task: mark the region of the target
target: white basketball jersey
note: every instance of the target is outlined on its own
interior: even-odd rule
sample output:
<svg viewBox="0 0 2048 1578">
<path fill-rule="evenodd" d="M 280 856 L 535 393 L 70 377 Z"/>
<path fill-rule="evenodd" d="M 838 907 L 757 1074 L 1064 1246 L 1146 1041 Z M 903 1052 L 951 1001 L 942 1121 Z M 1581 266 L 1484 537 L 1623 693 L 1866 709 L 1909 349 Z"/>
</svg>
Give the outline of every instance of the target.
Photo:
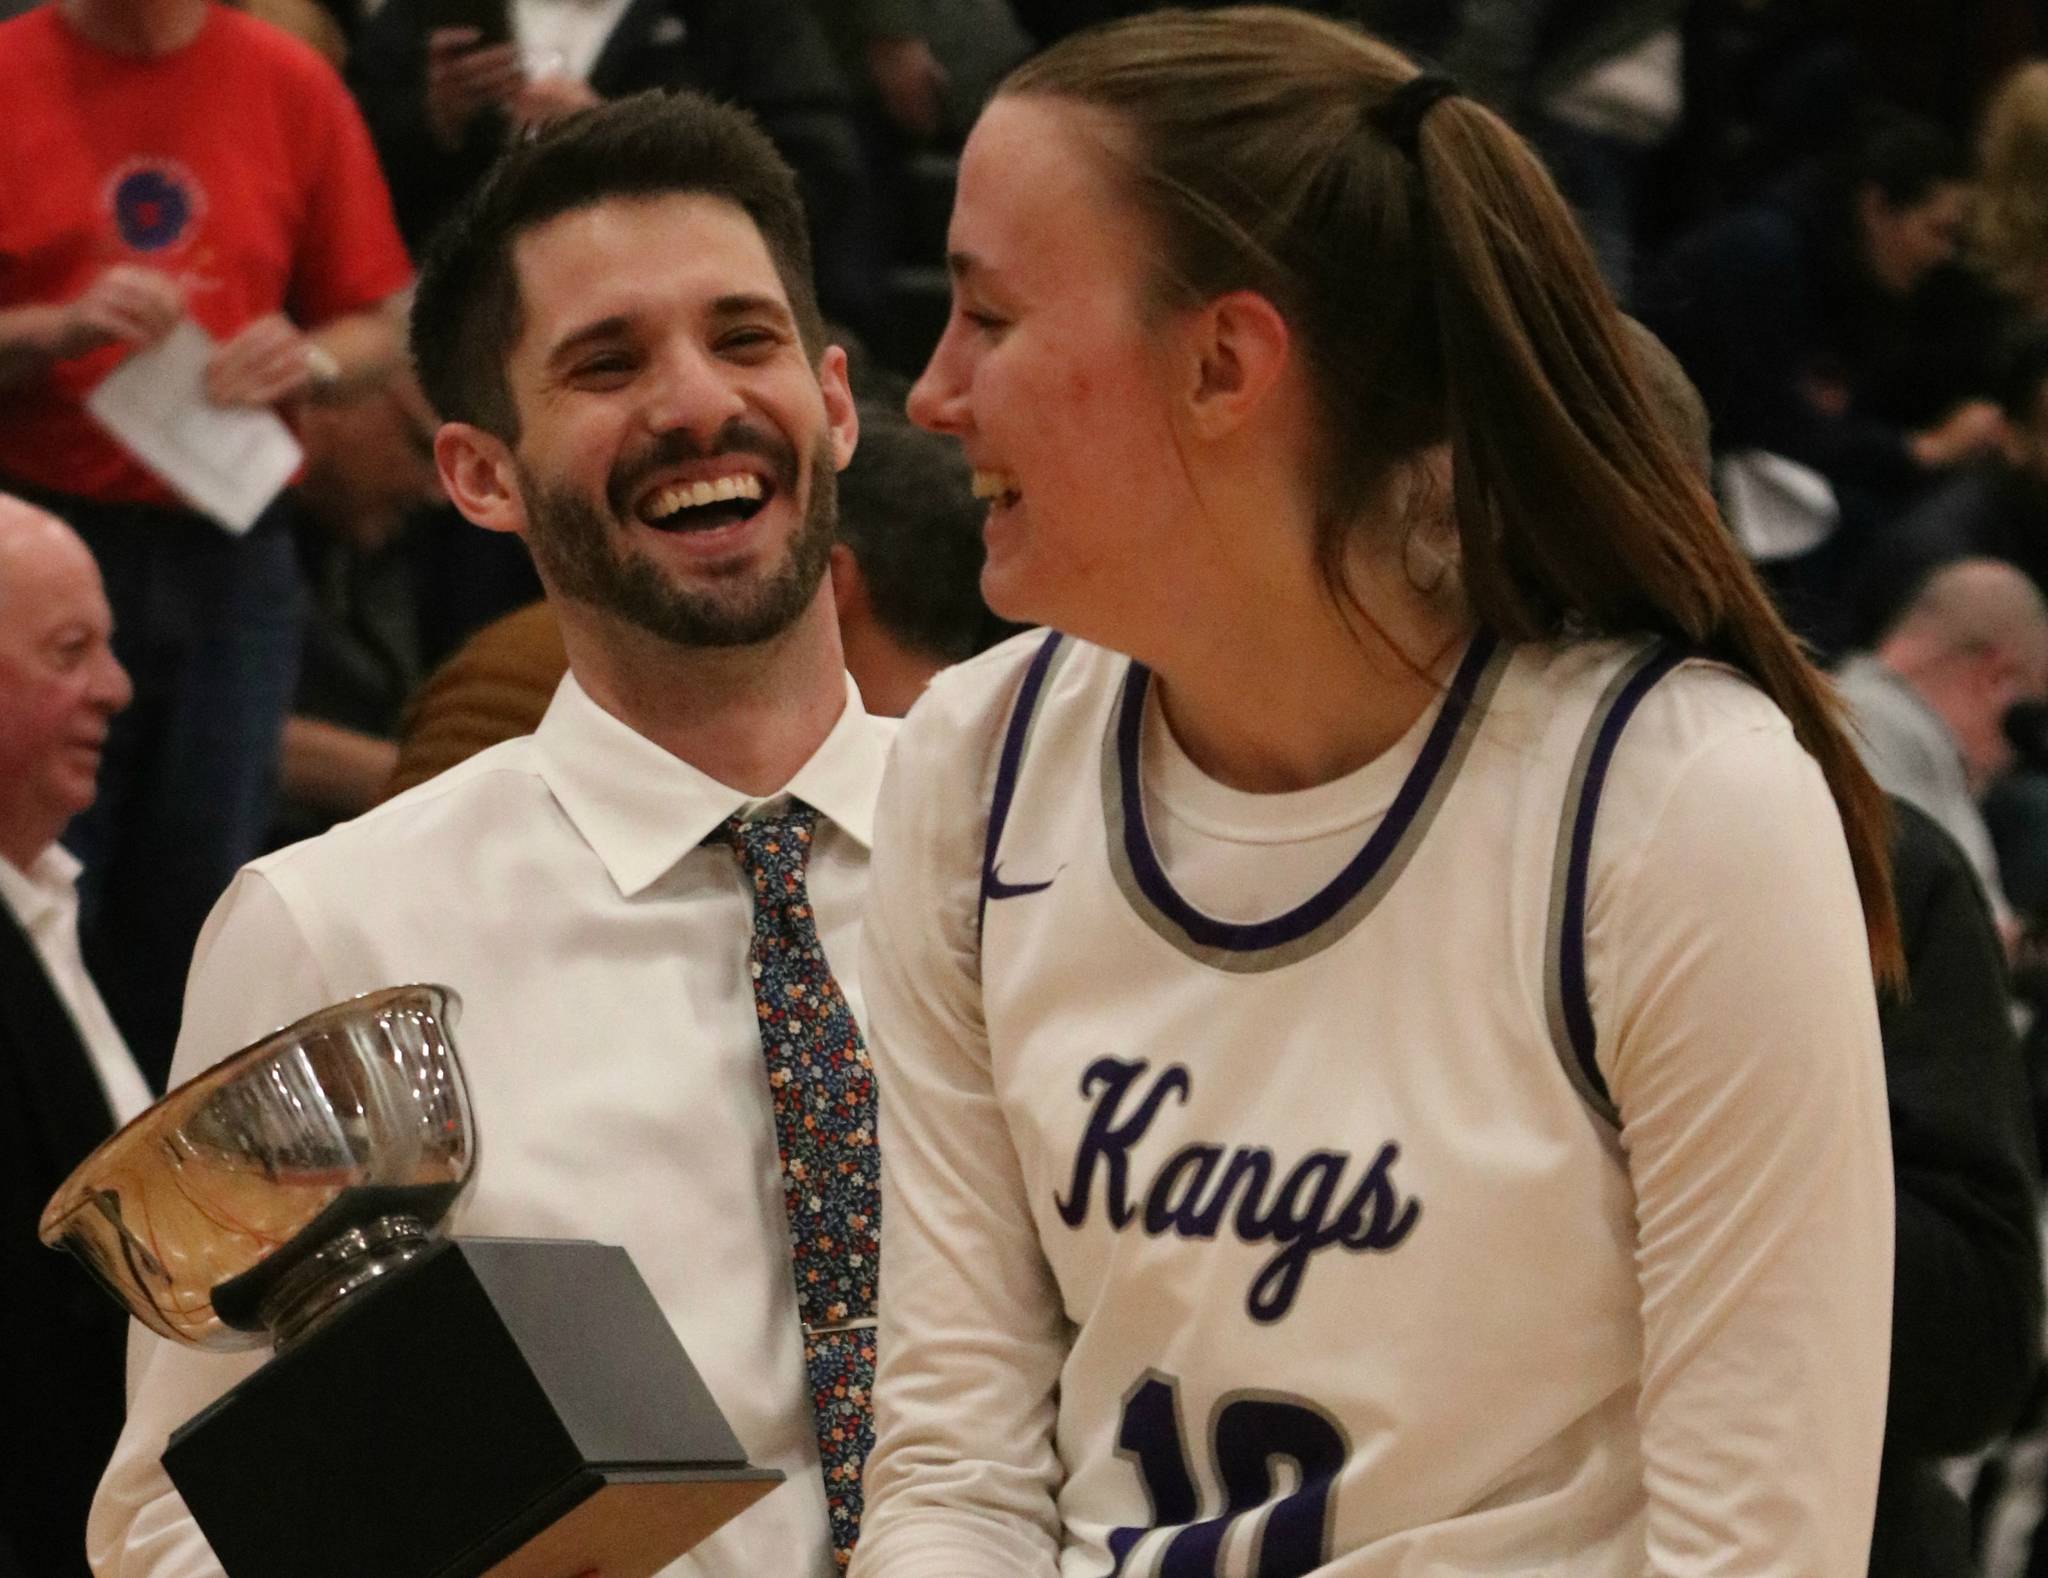
<svg viewBox="0 0 2048 1578">
<path fill-rule="evenodd" d="M 1128 658 L 1049 637 L 1020 684 L 998 766 L 983 876 L 982 991 L 996 1092 L 1016 1146 L 1036 1228 L 1074 1329 L 1056 1424 L 1065 1575 L 1545 1574 L 1636 1578 L 1643 1566 L 1643 1483 L 1634 1418 L 1641 1348 L 1631 1196 L 1599 1067 L 1583 950 L 1587 852 L 1606 764 L 1635 705 L 1678 659 L 1641 643 L 1514 648 L 1481 635 L 1462 663 L 1389 807 L 1334 876 L 1292 909 L 1255 922 L 1222 922 L 1185 899 L 1158 854 L 1139 763 L 1149 676 Z"/>
</svg>

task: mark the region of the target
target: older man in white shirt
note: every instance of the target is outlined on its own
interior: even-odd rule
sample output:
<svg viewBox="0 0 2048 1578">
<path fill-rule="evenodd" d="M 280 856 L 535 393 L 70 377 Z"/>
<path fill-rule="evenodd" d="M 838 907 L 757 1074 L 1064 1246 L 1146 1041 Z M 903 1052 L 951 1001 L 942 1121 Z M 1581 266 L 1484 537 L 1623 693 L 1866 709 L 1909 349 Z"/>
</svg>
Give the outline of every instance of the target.
<svg viewBox="0 0 2048 1578">
<path fill-rule="evenodd" d="M 673 1578 L 827 1578 L 858 1514 L 858 1483 L 814 1413 L 820 1345 L 872 1350 L 871 1319 L 821 1319 L 798 1289 L 805 1235 L 791 1226 L 790 1151 L 761 983 L 763 915 L 790 890 L 851 1007 L 870 823 L 891 726 L 868 716 L 846 674 L 825 573 L 836 481 L 857 436 L 843 353 L 822 342 L 792 179 L 746 118 L 703 100 L 649 96 L 568 121 L 509 154 L 424 264 L 413 329 L 422 382 L 445 417 L 436 452 L 449 495 L 473 522 L 524 537 L 558 615 L 571 669 L 536 735 L 496 747 L 354 822 L 248 866 L 212 916 L 195 959 L 173 1077 L 188 1077 L 236 1047 L 312 1008 L 392 981 L 439 980 L 465 1000 L 458 1035 L 482 1139 L 479 1182 L 462 1225 L 467 1233 L 597 1238 L 626 1246 L 754 1463 L 782 1469 L 788 1480 L 669 1570 Z M 221 1570 L 158 1462 L 167 1434 L 257 1362 L 199 1354 L 142 1337 L 130 1420 L 95 1504 L 89 1545 L 102 1578 L 199 1578 Z M 772 848 L 806 847 L 809 872 L 767 880 L 746 865 L 766 819 Z M 873 1097 L 855 1036 L 842 1066 L 848 1108 Z M 852 1111 L 846 1142 L 872 1164 L 872 1116 Z"/>
<path fill-rule="evenodd" d="M 2014 748 L 2004 732 L 2005 716 L 2015 704 L 2048 699 L 2048 603 L 2029 577 L 2013 565 L 1991 559 L 1961 559 L 1933 571 L 1872 652 L 1850 655 L 1836 674 L 1865 765 L 1884 790 L 1917 805 L 1955 840 L 1969 860 L 2008 944 L 2018 928 L 2001 882 L 1995 846 L 1979 804 L 1987 787 L 2014 764 Z"/>
<path fill-rule="evenodd" d="M 8 495 L 0 495 L 0 1174 L 6 1179 L 0 1242 L 0 1276 L 10 1293 L 0 1312 L 0 1407 L 22 1424 L 16 1462 L 0 1479 L 0 1576 L 84 1578 L 84 1518 L 97 1473 L 121 1426 L 119 1314 L 78 1271 L 39 1246 L 35 1228 L 44 1202 L 80 1159 L 150 1099 L 147 1088 L 87 971 L 78 945 L 77 863 L 56 841 L 68 820 L 92 802 L 107 723 L 130 700 L 129 680 L 110 649 L 111 617 L 97 568 L 84 543 L 61 521 Z"/>
</svg>

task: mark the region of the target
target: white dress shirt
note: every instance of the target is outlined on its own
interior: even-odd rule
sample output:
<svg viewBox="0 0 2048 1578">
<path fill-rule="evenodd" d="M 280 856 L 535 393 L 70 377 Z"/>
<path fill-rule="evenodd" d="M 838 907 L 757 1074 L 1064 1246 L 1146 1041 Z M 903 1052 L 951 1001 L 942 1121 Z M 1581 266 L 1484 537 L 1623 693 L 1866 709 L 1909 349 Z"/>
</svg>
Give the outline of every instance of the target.
<svg viewBox="0 0 2048 1578">
<path fill-rule="evenodd" d="M 627 1248 L 754 1464 L 783 1470 L 788 1481 L 666 1571 L 663 1578 L 825 1578 L 834 1571 L 795 1300 L 774 1128 L 747 961 L 752 895 L 729 848 L 700 844 L 728 815 L 763 805 L 697 771 L 601 710 L 567 677 L 535 735 L 495 747 L 355 821 L 247 866 L 211 916 L 194 958 L 173 1082 L 312 1009 L 389 983 L 443 982 L 464 1000 L 455 1032 L 480 1134 L 478 1181 L 458 1227 L 468 1234 L 592 1238 Z M 92 1510 L 87 1547 L 100 1578 L 214 1578 L 221 1570 L 158 1462 L 169 1431 L 262 1362 L 263 1354 L 219 1357 L 136 1332 L 129 1420 Z M 858 1015 L 857 959 L 872 813 L 893 724 L 866 715 L 849 680 L 846 712 L 786 789 L 820 811 L 808 881 L 826 954 Z"/>
<path fill-rule="evenodd" d="M 1834 678 L 1855 726 L 1851 734 L 1867 770 L 1882 789 L 1912 803 L 1938 823 L 1957 842 L 1977 876 L 1996 919 L 2004 926 L 2013 919 L 2013 910 L 2003 891 L 1995 845 L 1971 785 L 1961 750 L 1947 724 L 1908 682 L 1872 654 L 1859 654 L 1842 663 Z"/>
<path fill-rule="evenodd" d="M 147 1083 L 86 969 L 79 942 L 77 878 L 82 867 L 63 846 L 52 844 L 25 872 L 0 857 L 0 903 L 5 903 L 35 949 L 51 985 L 73 1021 L 118 1128 L 145 1109 L 152 1099 Z"/>
<path fill-rule="evenodd" d="M 533 77 L 563 76 L 587 82 L 591 71 L 628 7 L 631 0 L 512 0 L 511 17 L 526 72 Z"/>
</svg>

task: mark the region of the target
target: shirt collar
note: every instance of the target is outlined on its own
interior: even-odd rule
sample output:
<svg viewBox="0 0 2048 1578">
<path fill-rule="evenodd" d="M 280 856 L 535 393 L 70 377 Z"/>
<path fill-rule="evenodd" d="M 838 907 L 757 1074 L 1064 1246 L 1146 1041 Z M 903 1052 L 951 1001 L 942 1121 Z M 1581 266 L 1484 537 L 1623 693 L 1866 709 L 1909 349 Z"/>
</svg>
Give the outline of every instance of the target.
<svg viewBox="0 0 2048 1578">
<path fill-rule="evenodd" d="M 735 812 L 750 811 L 789 796 L 799 797 L 866 847 L 871 845 L 875 805 L 889 744 L 890 724 L 867 714 L 851 678 L 846 679 L 846 705 L 829 734 L 778 795 L 757 798 L 722 783 L 643 736 L 593 702 L 572 673 L 565 676 L 535 734 L 543 778 L 564 812 L 628 898 L 648 887 Z"/>
<path fill-rule="evenodd" d="M 1907 709 L 1924 742 L 1946 762 L 1951 760 L 1966 785 L 1967 767 L 1961 748 L 1947 722 L 1909 681 L 1874 654 L 1865 654 L 1852 659 L 1844 667 L 1854 666 L 1862 669 Z"/>
<path fill-rule="evenodd" d="M 12 910 L 23 929 L 32 931 L 63 906 L 75 901 L 75 882 L 82 868 L 79 860 L 61 845 L 53 843 L 24 871 L 0 856 L 0 898 Z"/>
</svg>

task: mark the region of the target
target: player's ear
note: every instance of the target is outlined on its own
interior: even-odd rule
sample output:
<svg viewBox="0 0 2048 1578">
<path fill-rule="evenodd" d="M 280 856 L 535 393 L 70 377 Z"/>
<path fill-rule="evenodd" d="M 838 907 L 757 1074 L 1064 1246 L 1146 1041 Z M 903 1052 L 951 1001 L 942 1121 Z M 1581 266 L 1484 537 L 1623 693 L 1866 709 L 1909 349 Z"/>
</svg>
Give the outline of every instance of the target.
<svg viewBox="0 0 2048 1578">
<path fill-rule="evenodd" d="M 1240 429 L 1257 412 L 1287 369 L 1291 350 L 1291 329 L 1277 307 L 1261 293 L 1240 289 L 1221 295 L 1190 314 L 1183 323 L 1187 356 L 1187 412 L 1196 434 L 1219 437 Z"/>
<path fill-rule="evenodd" d="M 437 469 L 448 498 L 470 522 L 489 530 L 523 534 L 526 523 L 523 497 L 519 488 L 516 464 L 506 443 L 481 427 L 460 422 L 446 422 L 436 431 L 433 448 Z"/>
</svg>

